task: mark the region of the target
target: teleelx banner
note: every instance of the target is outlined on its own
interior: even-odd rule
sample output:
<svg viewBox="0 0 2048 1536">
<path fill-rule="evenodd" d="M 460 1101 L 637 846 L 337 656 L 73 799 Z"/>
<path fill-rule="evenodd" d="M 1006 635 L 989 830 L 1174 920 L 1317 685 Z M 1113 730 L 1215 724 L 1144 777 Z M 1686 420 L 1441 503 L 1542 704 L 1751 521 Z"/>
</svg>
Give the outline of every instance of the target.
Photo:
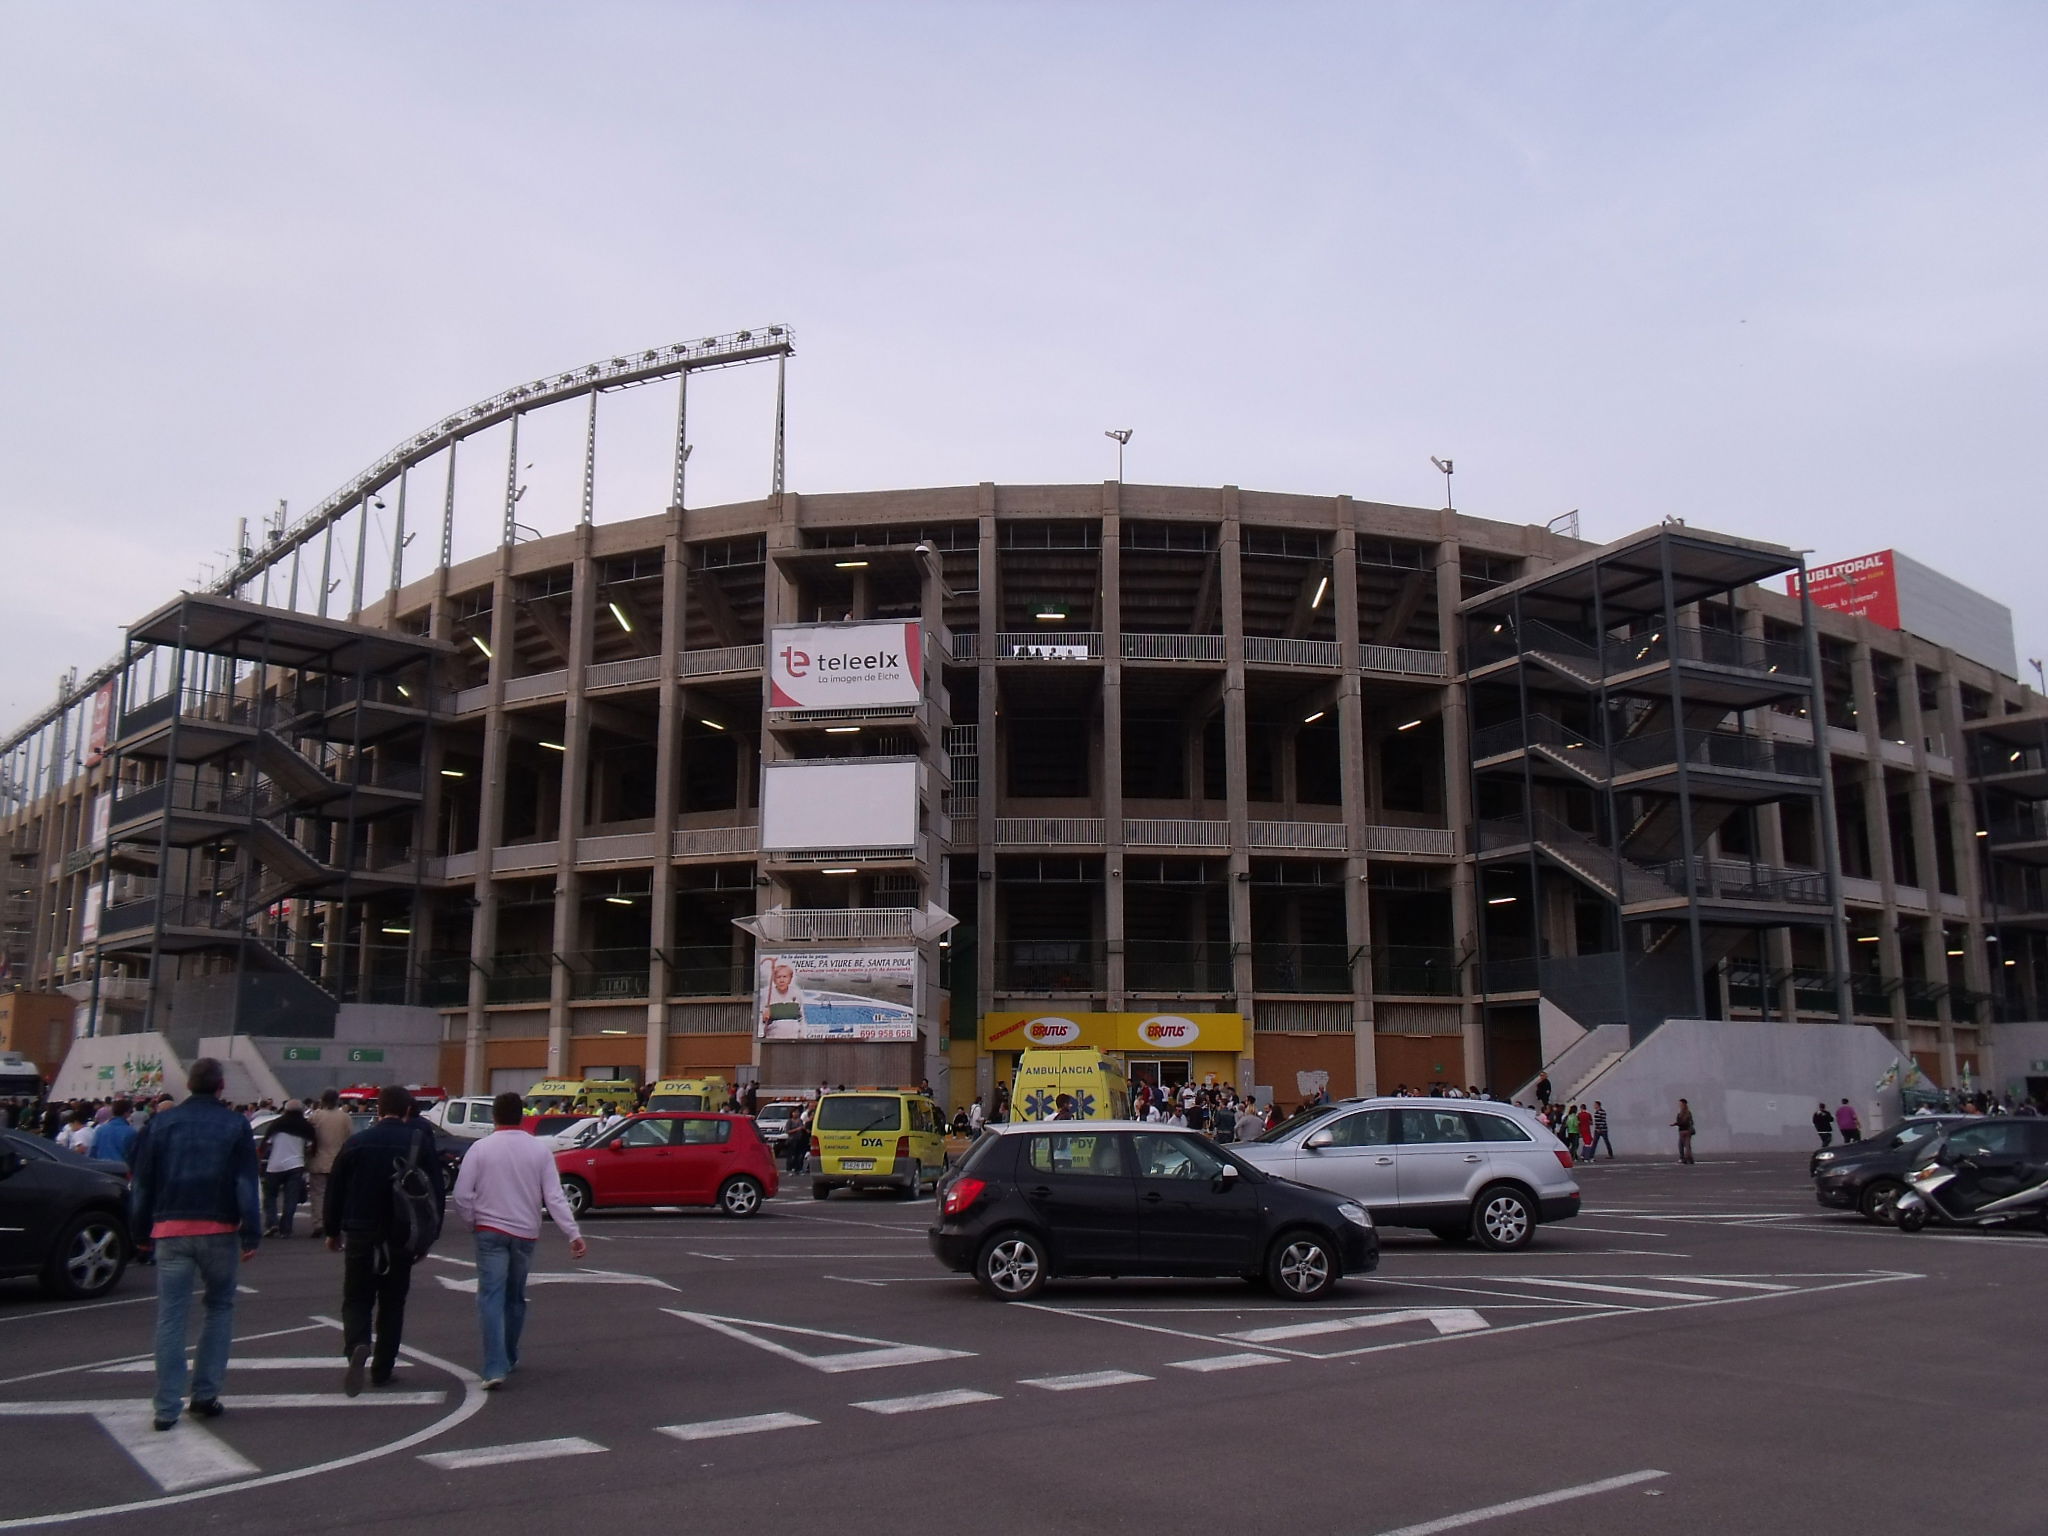
<svg viewBox="0 0 2048 1536">
<path fill-rule="evenodd" d="M 759 1039 L 771 1041 L 843 1040 L 873 1042 L 910 1041 L 917 1038 L 916 984 L 917 955 L 914 950 L 864 950 L 762 950 L 758 962 L 756 1026 Z"/>
<path fill-rule="evenodd" d="M 922 696 L 922 654 L 919 622 L 890 621 L 777 627 L 770 632 L 770 709 L 784 710 L 916 704 Z"/>
</svg>

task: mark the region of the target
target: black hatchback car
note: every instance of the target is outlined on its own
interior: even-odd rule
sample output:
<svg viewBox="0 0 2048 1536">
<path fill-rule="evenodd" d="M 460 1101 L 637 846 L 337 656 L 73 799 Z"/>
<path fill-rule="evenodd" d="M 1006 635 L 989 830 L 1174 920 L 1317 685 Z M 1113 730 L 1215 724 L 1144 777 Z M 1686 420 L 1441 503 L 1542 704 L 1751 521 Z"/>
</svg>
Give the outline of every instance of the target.
<svg viewBox="0 0 2048 1536">
<path fill-rule="evenodd" d="M 1858 1211 L 1871 1222 L 1890 1223 L 1895 1198 L 1905 1189 L 1906 1175 L 1924 1164 L 1944 1132 L 1957 1125 L 1984 1121 L 1982 1116 L 1921 1115 L 1906 1120 L 1862 1140 L 1814 1152 L 1809 1167 L 1818 1204 L 1831 1208 Z"/>
<path fill-rule="evenodd" d="M 87 1299 L 101 1295 L 117 1283 L 128 1261 L 131 1246 L 124 1212 L 127 1187 L 121 1164 L 93 1162 L 54 1147 L 46 1139 L 0 1130 L 0 1278 L 36 1277 L 51 1294 L 68 1299 Z"/>
<path fill-rule="evenodd" d="M 1379 1244 L 1369 1211 L 1351 1200 L 1255 1169 L 1197 1133 L 1137 1122 L 1044 1122 L 991 1128 L 941 1184 L 939 1217 L 928 1236 L 933 1253 L 949 1270 L 971 1273 L 988 1293 L 1002 1300 L 1027 1300 L 1056 1276 L 1243 1276 L 1294 1300 L 1320 1299 L 1342 1277 L 1370 1272 L 1379 1262 Z"/>
</svg>

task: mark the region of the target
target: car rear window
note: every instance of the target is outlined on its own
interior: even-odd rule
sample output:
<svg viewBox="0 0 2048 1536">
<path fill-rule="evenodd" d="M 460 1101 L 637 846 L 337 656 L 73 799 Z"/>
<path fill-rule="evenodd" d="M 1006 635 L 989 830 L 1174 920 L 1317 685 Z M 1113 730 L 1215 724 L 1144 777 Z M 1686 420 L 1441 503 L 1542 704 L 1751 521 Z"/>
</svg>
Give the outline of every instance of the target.
<svg viewBox="0 0 2048 1536">
<path fill-rule="evenodd" d="M 997 1155 L 997 1151 L 1004 1143 L 1006 1138 L 992 1134 L 986 1134 L 975 1141 L 957 1167 L 963 1172 L 971 1172 L 990 1164 Z"/>
<path fill-rule="evenodd" d="M 901 1128 L 902 1100 L 892 1095 L 848 1095 L 828 1097 L 821 1102 L 815 1125 L 816 1130 L 852 1132 L 897 1130 Z"/>
<path fill-rule="evenodd" d="M 1125 1174 L 1121 1137 L 1100 1134 L 1052 1134 L 1032 1136 L 1029 1140 L 1028 1162 L 1032 1170 L 1043 1173 L 1117 1177 Z"/>
<path fill-rule="evenodd" d="M 682 1145 L 700 1145 L 723 1144 L 729 1141 L 733 1122 L 720 1118 L 692 1118 L 675 1121 L 677 1133 L 674 1138 L 676 1143 Z"/>
<path fill-rule="evenodd" d="M 1471 1123 L 1474 1139 L 1489 1142 L 1528 1142 L 1533 1140 L 1525 1129 L 1508 1117 L 1494 1114 L 1467 1112 L 1467 1118 Z"/>
</svg>

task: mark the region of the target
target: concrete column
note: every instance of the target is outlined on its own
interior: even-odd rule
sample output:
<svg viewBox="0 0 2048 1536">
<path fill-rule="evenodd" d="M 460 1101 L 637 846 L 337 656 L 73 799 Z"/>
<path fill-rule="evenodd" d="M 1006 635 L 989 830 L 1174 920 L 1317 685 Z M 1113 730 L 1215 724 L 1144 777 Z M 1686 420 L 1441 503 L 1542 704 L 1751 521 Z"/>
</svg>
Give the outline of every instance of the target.
<svg viewBox="0 0 2048 1536">
<path fill-rule="evenodd" d="M 1897 883 L 1890 839 L 1879 719 L 1870 649 L 1866 641 L 1853 644 L 1852 685 L 1864 753 L 1860 769 L 1866 837 L 1871 849 L 1873 875 L 1882 888 L 1883 911 L 1880 918 L 1880 952 L 1882 972 L 1890 980 L 1904 975 L 1898 931 Z M 1892 1038 L 1904 1050 L 1909 1038 L 1903 993 L 1896 992 L 1891 996 Z"/>
<path fill-rule="evenodd" d="M 1478 944 L 1475 820 L 1470 774 L 1470 728 L 1467 689 L 1453 685 L 1441 691 L 1443 726 L 1445 804 L 1456 856 L 1452 868 L 1453 941 L 1460 954 L 1477 956 Z M 1441 520 L 1443 538 L 1437 547 L 1436 570 L 1440 646 L 1450 657 L 1454 676 L 1462 671 L 1464 637 L 1457 609 L 1462 599 L 1461 549 L 1456 535 L 1456 516 L 1446 509 Z M 1472 997 L 1477 985 L 1470 983 L 1459 1003 L 1468 1077 L 1490 1092 L 1505 1093 L 1520 1085 L 1491 1081 L 1492 1065 L 1487 1056 L 1482 1012 Z"/>
<path fill-rule="evenodd" d="M 1225 662 L 1223 694 L 1227 818 L 1229 822 L 1230 926 L 1234 949 L 1233 986 L 1249 1029 L 1253 1026 L 1253 988 L 1247 750 L 1241 548 L 1238 487 L 1222 487 L 1218 552 Z"/>
<path fill-rule="evenodd" d="M 679 659 L 687 624 L 688 547 L 684 540 L 685 517 L 681 506 L 668 508 L 664 531 L 664 552 L 659 643 L 656 790 L 650 905 L 650 944 L 656 954 L 650 965 L 650 986 L 643 1071 L 650 1084 L 666 1076 L 666 1038 L 670 1022 L 671 970 L 665 957 L 674 945 L 677 878 L 672 846 L 680 799 L 682 696 Z"/>
<path fill-rule="evenodd" d="M 977 487 L 978 548 L 977 732 L 980 778 L 977 800 L 976 961 L 976 998 L 984 1012 L 993 1006 L 997 988 L 996 952 L 1001 928 L 994 825 L 1000 802 L 1007 794 L 1007 776 L 998 736 L 998 671 L 995 665 L 996 639 L 1001 625 L 1003 573 L 998 558 L 995 485 L 985 481 Z"/>
<path fill-rule="evenodd" d="M 1351 956 L 1354 1081 L 1361 1096 L 1377 1092 L 1375 1021 L 1372 978 L 1369 861 L 1359 830 L 1373 821 L 1364 742 L 1371 723 L 1360 686 L 1357 562 L 1354 506 L 1349 496 L 1337 497 L 1337 526 L 1332 541 L 1331 584 L 1341 672 L 1336 703 L 1340 749 L 1340 785 L 1343 820 L 1348 831 L 1345 870 L 1346 943 Z"/>
<path fill-rule="evenodd" d="M 1121 484 L 1112 480 L 1103 486 L 1099 570 L 1100 589 L 1099 622 L 1104 644 L 1101 721 L 1103 743 L 1101 755 L 1102 779 L 1098 801 L 1105 821 L 1105 875 L 1103 889 L 1107 1008 L 1114 1012 L 1124 1008 L 1126 928 L 1123 871 L 1126 852 L 1123 835 L 1123 721 L 1121 699 L 1120 500 Z"/>
<path fill-rule="evenodd" d="M 475 895 L 477 910 L 472 930 L 468 1009 L 465 1025 L 465 1092 L 480 1093 L 488 1086 L 486 976 L 496 952 L 499 904 L 493 870 L 494 856 L 502 836 L 503 786 L 509 751 L 509 723 L 504 704 L 504 686 L 513 655 L 515 629 L 508 548 L 499 549 L 493 580 L 490 647 L 479 802 Z"/>
<path fill-rule="evenodd" d="M 592 648 L 595 598 L 595 568 L 591 553 L 593 525 L 581 522 L 575 530 L 570 621 L 570 653 L 567 659 L 561 787 L 557 818 L 558 855 L 552 940 L 555 956 L 566 956 L 585 947 L 580 907 L 581 881 L 577 866 L 577 845 L 586 819 L 590 748 L 588 715 L 585 693 L 587 669 Z M 549 1068 L 551 1075 L 569 1075 L 571 1026 L 569 1000 L 573 975 L 567 964 L 557 963 L 551 973 L 549 1023 Z"/>
</svg>

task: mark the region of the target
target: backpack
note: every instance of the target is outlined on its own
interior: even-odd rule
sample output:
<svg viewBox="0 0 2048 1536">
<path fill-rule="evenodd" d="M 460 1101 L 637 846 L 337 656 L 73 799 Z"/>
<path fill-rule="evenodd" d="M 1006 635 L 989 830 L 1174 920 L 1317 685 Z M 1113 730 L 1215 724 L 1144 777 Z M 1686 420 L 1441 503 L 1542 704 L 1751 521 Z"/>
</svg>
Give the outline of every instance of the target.
<svg viewBox="0 0 2048 1536">
<path fill-rule="evenodd" d="M 437 1171 L 420 1165 L 420 1136 L 414 1135 L 408 1157 L 394 1165 L 390 1184 L 390 1226 L 389 1249 L 393 1257 L 416 1261 L 426 1255 L 440 1235 L 443 1211 L 436 1197 Z"/>
</svg>

